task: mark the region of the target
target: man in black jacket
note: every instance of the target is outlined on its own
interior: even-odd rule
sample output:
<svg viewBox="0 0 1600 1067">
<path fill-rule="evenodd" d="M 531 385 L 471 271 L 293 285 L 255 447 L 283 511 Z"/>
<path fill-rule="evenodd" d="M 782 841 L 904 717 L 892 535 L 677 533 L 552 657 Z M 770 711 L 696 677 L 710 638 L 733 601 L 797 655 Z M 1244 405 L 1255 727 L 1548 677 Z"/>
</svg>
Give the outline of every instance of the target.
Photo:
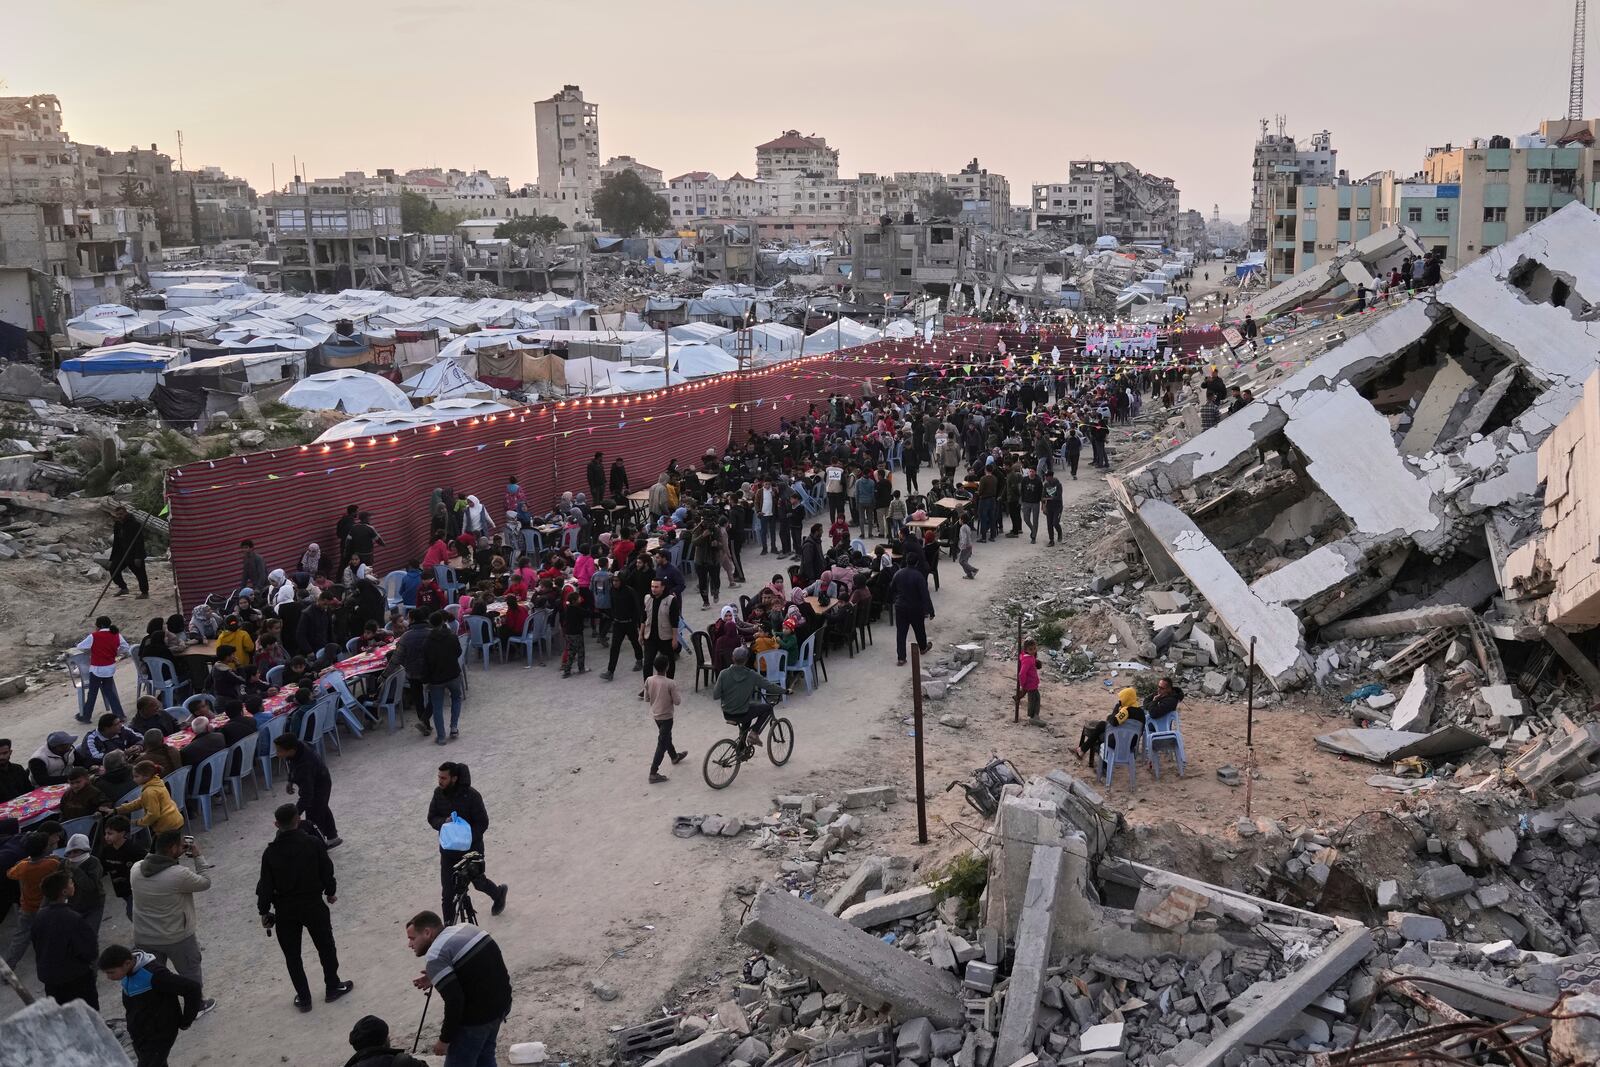
<svg viewBox="0 0 1600 1067">
<path fill-rule="evenodd" d="M 512 1005 L 512 988 L 502 955 L 491 935 L 469 924 L 446 926 L 435 913 L 423 911 L 414 916 L 406 925 L 407 943 L 416 956 L 424 959 L 423 971 L 412 983 L 417 989 L 436 989 L 444 1005 L 444 1019 L 432 1054 L 446 1057 L 447 1065 L 491 1062 L 498 1032 Z"/>
<path fill-rule="evenodd" d="M 586 467 L 586 477 L 592 502 L 598 506 L 604 499 L 606 484 L 606 469 L 604 465 L 602 452 L 596 451 Z"/>
<path fill-rule="evenodd" d="M 303 610 L 298 621 L 296 638 L 301 651 L 310 658 L 320 654 L 333 638 L 334 615 L 339 605 L 338 598 L 330 591 L 323 591 L 311 606 Z"/>
<path fill-rule="evenodd" d="M 286 732 L 274 740 L 275 753 L 286 765 L 288 781 L 286 791 L 298 791 L 299 797 L 296 807 L 322 835 L 330 850 L 343 843 L 337 832 L 334 817 L 331 811 L 331 775 L 322 759 L 307 745 Z"/>
<path fill-rule="evenodd" d="M 407 692 L 410 697 L 417 720 L 416 726 L 425 738 L 431 735 L 431 717 L 426 696 L 425 648 L 431 631 L 427 623 L 427 614 L 418 608 L 411 608 L 409 615 L 409 626 L 395 641 L 395 653 L 393 662 L 405 671 Z"/>
<path fill-rule="evenodd" d="M 472 837 L 470 851 L 485 856 L 484 836 L 489 824 L 489 817 L 481 796 L 471 785 L 470 773 L 466 764 L 446 761 L 438 767 L 438 784 L 430 801 L 427 822 L 438 832 L 453 815 L 459 815 L 471 828 Z M 453 924 L 456 916 L 457 877 L 456 868 L 467 854 L 465 851 L 440 848 L 440 865 L 443 909 L 446 924 Z M 486 877 L 485 863 L 480 862 L 471 872 L 469 885 L 491 898 L 493 915 L 502 914 L 506 904 L 509 885 L 494 883 Z"/>
<path fill-rule="evenodd" d="M 143 526 L 128 513 L 127 509 L 119 506 L 113 512 L 113 533 L 111 551 L 111 579 L 118 589 L 116 596 L 126 596 L 130 592 L 122 576 L 124 568 L 131 571 L 137 580 L 140 599 L 148 599 L 148 580 L 145 563 L 147 553 Z"/>
<path fill-rule="evenodd" d="M 610 617 L 612 628 L 608 668 L 599 677 L 608 682 L 614 678 L 620 651 L 624 639 L 631 642 L 635 656 L 634 671 L 642 671 L 643 653 L 638 634 L 640 615 L 639 597 L 633 587 L 629 585 L 624 574 L 619 572 L 613 575 L 612 580 Z"/>
<path fill-rule="evenodd" d="M 294 1004 L 302 1013 L 312 1010 L 310 989 L 301 957 L 301 933 L 309 933 L 323 970 L 326 1002 L 335 1001 L 353 989 L 353 982 L 339 979 L 339 965 L 328 906 L 335 903 L 337 889 L 334 869 L 324 843 L 301 828 L 299 814 L 294 804 L 283 804 L 273 812 L 277 833 L 262 854 L 260 877 L 256 889 L 258 909 L 264 928 L 275 932 L 296 994 Z"/>
<path fill-rule="evenodd" d="M 0 738 L 0 803 L 4 803 L 31 791 L 34 787 L 29 778 L 26 768 L 12 762 L 12 743 L 10 739 Z"/>
<path fill-rule="evenodd" d="M 156 962 L 151 953 L 131 950 L 121 945 L 110 945 L 99 955 L 98 966 L 107 978 L 120 984 L 128 1034 L 134 1048 L 138 1067 L 167 1067 L 169 1054 L 180 1031 L 188 1029 L 197 1017 L 202 1005 L 201 987 L 198 982 L 172 973 Z"/>
<path fill-rule="evenodd" d="M 627 497 L 629 488 L 627 475 L 621 456 L 614 459 L 610 472 L 610 486 L 614 497 L 620 501 Z"/>
<path fill-rule="evenodd" d="M 63 869 L 44 877 L 42 885 L 44 904 L 35 916 L 30 932 L 40 981 L 46 995 L 61 1003 L 80 999 L 98 1011 L 96 963 L 98 952 L 96 931 L 85 917 L 68 905 L 75 889 L 71 874 Z"/>
<path fill-rule="evenodd" d="M 459 737 L 459 721 L 464 693 L 460 662 L 461 650 L 460 641 L 452 626 L 450 617 L 442 612 L 434 612 L 429 619 L 429 634 L 422 650 L 425 678 L 429 688 L 429 701 L 432 711 L 436 745 L 446 745 L 451 737 Z M 444 714 L 445 701 L 448 696 L 450 707 L 449 733 L 447 738 Z"/>
<path fill-rule="evenodd" d="M 908 628 L 913 631 L 921 651 L 925 654 L 932 648 L 926 637 L 925 620 L 935 617 L 925 575 L 915 567 L 903 566 L 897 569 L 891 581 L 891 593 L 893 597 L 896 626 L 898 665 L 906 665 L 906 641 Z"/>
</svg>

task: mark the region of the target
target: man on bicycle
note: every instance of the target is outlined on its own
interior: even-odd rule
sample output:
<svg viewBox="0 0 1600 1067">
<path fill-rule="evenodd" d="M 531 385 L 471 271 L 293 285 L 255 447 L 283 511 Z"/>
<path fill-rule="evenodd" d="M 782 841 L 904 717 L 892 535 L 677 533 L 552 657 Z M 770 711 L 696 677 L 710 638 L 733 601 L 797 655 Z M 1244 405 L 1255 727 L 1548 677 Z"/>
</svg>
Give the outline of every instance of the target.
<svg viewBox="0 0 1600 1067">
<path fill-rule="evenodd" d="M 741 753 L 745 752 L 749 736 L 758 736 L 772 715 L 773 705 L 757 698 L 759 693 L 780 699 L 783 694 L 783 685 L 765 679 L 761 674 L 748 667 L 749 649 L 741 646 L 733 651 L 731 664 L 718 675 L 712 694 L 720 703 L 724 719 L 740 728 L 738 743 Z"/>
</svg>

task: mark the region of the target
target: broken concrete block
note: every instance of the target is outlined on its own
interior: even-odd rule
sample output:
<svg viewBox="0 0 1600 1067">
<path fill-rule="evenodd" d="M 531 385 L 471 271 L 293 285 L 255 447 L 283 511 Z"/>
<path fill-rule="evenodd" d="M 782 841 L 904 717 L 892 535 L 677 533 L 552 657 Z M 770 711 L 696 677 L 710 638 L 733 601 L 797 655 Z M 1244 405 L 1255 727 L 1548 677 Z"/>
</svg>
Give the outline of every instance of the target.
<svg viewBox="0 0 1600 1067">
<path fill-rule="evenodd" d="M 1561 1014 L 1552 1025 L 1549 1037 L 1549 1047 L 1553 1063 L 1574 1065 L 1600 1063 L 1600 994 L 1586 989 L 1569 997 L 1561 1006 Z"/>
<path fill-rule="evenodd" d="M 1487 685 L 1478 689 L 1478 697 L 1486 709 L 1492 726 L 1503 729 L 1509 729 L 1527 713 L 1520 697 L 1514 687 L 1509 685 Z"/>
<path fill-rule="evenodd" d="M 1012 972 L 995 1050 L 996 1062 L 1011 1063 L 1028 1053 L 1033 1044 L 1049 962 L 1056 901 L 1062 886 L 1063 853 L 1061 848 L 1037 844 L 1034 849 L 1022 916 L 1018 928 Z"/>
<path fill-rule="evenodd" d="M 1500 865 L 1509 865 L 1514 859 L 1518 846 L 1516 831 L 1510 827 L 1502 827 L 1482 833 L 1479 837 L 1479 846 Z"/>
<path fill-rule="evenodd" d="M 925 1015 L 938 1027 L 962 1026 L 965 1016 L 954 977 L 793 896 L 780 887 L 768 885 L 756 898 L 738 939 L 796 971 L 810 976 L 825 987 L 845 993 L 870 1010 L 885 1010 L 898 1022 Z"/>
<path fill-rule="evenodd" d="M 717 1067 L 737 1043 L 738 1038 L 727 1030 L 710 1030 L 689 1042 L 664 1050 L 648 1061 L 645 1067 Z"/>
<path fill-rule="evenodd" d="M 1198 912 L 1210 902 L 1210 897 L 1180 885 L 1154 885 L 1141 888 L 1133 910 L 1140 920 L 1166 930 L 1177 930 L 1185 928 Z"/>
<path fill-rule="evenodd" d="M 1122 1047 L 1125 1024 L 1120 1022 L 1098 1024 L 1085 1030 L 1080 1037 L 1080 1049 L 1085 1052 L 1118 1049 Z"/>
<path fill-rule="evenodd" d="M 917 1063 L 927 1063 L 932 1058 L 934 1026 L 926 1017 L 917 1017 L 902 1023 L 896 1034 L 896 1054 L 903 1060 L 911 1060 Z"/>
<path fill-rule="evenodd" d="M 963 984 L 968 987 L 984 993 L 992 992 L 998 976 L 998 966 L 975 960 L 967 964 L 963 980 Z"/>
<path fill-rule="evenodd" d="M 1376 891 L 1376 899 L 1378 907 L 1386 910 L 1394 908 L 1403 903 L 1403 898 L 1397 880 L 1389 879 L 1379 881 Z"/>
<path fill-rule="evenodd" d="M 99 1014 L 81 1000 L 60 1004 L 50 999 L 41 999 L 0 1021 L 0 1067 L 36 1067 L 45 1063 L 55 1067 L 131 1067 L 132 1062 Z"/>
<path fill-rule="evenodd" d="M 1390 717 L 1390 727 L 1396 731 L 1426 732 L 1431 724 L 1437 679 L 1428 666 L 1423 665 L 1416 668 L 1404 692 L 1394 704 Z"/>
<path fill-rule="evenodd" d="M 866 929 L 883 925 L 933 910 L 937 903 L 937 891 L 932 885 L 920 885 L 897 893 L 887 894 L 852 905 L 841 912 L 838 918 L 859 928 Z"/>
<path fill-rule="evenodd" d="M 843 796 L 843 805 L 846 810 L 856 810 L 883 804 L 895 803 L 896 797 L 895 786 L 883 785 L 846 790 Z"/>
<path fill-rule="evenodd" d="M 1226 675 L 1213 671 L 1207 671 L 1202 681 L 1202 691 L 1209 696 L 1219 696 L 1227 689 L 1228 679 Z"/>
<path fill-rule="evenodd" d="M 1472 891 L 1476 886 L 1477 882 L 1454 863 L 1426 870 L 1419 878 L 1419 889 L 1426 900 L 1435 903 L 1450 900 Z"/>
<path fill-rule="evenodd" d="M 958 730 L 966 728 L 969 724 L 968 716 L 956 714 L 945 714 L 938 719 L 939 723 L 947 728 Z"/>
<path fill-rule="evenodd" d="M 1413 913 L 1393 911 L 1386 917 L 1386 925 L 1408 941 L 1430 941 L 1443 939 L 1447 933 L 1447 928 L 1444 922 L 1436 917 Z"/>
</svg>

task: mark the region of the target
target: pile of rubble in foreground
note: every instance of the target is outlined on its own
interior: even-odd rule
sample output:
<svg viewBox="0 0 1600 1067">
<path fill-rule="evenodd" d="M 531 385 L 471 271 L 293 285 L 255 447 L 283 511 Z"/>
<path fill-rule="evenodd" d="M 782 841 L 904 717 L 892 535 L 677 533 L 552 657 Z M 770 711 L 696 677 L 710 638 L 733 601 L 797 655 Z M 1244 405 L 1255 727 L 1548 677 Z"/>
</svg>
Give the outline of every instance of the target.
<svg viewBox="0 0 1600 1067">
<path fill-rule="evenodd" d="M 1006 788 L 982 847 L 945 869 L 943 882 L 896 889 L 887 859 L 867 858 L 823 905 L 809 869 L 758 891 L 738 936 L 755 950 L 724 1001 L 706 1016 L 665 1017 L 616 1034 L 618 1057 L 652 1067 L 868 1067 L 1066 1067 L 1079 1064 L 1262 1067 L 1272 1064 L 1371 1064 L 1402 1062 L 1593 1064 L 1600 1061 L 1600 953 L 1587 922 L 1600 919 L 1600 868 L 1594 867 L 1595 808 L 1576 802 L 1535 815 L 1518 831 L 1482 830 L 1476 846 L 1454 838 L 1437 859 L 1416 860 L 1416 878 L 1382 885 L 1381 926 L 1315 913 L 1113 856 L 1107 850 L 1116 818 L 1086 784 L 1060 771 Z M 828 844 L 813 853 L 839 861 L 832 821 L 847 817 L 842 805 L 795 803 L 761 834 L 781 830 Z M 1541 930 L 1506 923 L 1512 915 L 1536 916 L 1530 884 L 1541 879 L 1576 897 L 1577 937 L 1548 911 Z M 1459 855 L 1488 870 L 1476 876 L 1450 857 Z M 1435 843 L 1423 837 L 1416 850 L 1426 857 Z M 1582 863 L 1560 861 L 1582 847 Z M 828 824 L 797 813 L 807 806 Z M 1503 1051 L 1518 1042 L 1520 1059 Z"/>
</svg>

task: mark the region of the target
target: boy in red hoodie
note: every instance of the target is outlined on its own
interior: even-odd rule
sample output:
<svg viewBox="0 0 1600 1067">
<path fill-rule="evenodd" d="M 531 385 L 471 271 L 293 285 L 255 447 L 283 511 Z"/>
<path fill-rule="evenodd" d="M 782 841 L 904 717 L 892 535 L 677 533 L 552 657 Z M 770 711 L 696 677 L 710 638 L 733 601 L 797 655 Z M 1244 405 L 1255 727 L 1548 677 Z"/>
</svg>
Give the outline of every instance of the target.
<svg viewBox="0 0 1600 1067">
<path fill-rule="evenodd" d="M 1040 708 L 1039 677 L 1036 641 L 1030 638 L 1024 643 L 1023 650 L 1019 658 L 1018 677 L 1018 687 L 1026 702 L 1028 720 L 1036 726 L 1039 722 Z"/>
</svg>

